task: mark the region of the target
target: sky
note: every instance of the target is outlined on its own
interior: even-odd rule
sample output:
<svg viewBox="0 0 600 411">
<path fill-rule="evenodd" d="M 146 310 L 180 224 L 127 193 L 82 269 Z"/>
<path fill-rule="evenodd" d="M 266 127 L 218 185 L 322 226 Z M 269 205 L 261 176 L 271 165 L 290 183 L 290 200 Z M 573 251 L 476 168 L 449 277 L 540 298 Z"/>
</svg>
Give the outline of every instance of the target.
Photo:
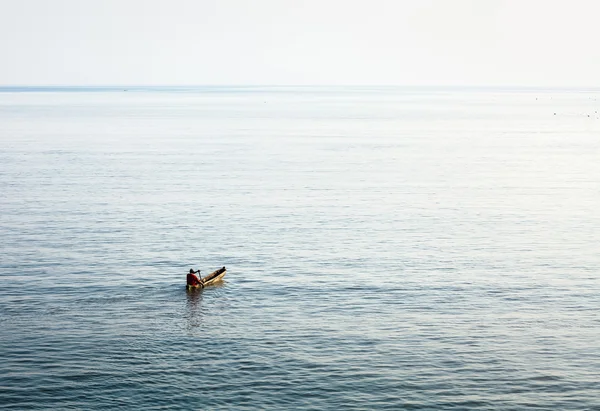
<svg viewBox="0 0 600 411">
<path fill-rule="evenodd" d="M 408 85 L 574 87 L 600 87 L 600 1 L 590 0 L 169 0 L 0 0 L 0 85 Z"/>
</svg>

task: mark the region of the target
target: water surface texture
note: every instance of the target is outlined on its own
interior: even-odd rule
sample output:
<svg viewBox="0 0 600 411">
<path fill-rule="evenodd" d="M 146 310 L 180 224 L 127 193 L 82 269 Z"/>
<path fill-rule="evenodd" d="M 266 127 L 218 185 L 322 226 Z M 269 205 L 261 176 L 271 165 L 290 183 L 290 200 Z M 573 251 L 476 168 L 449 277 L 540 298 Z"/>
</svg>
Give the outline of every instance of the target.
<svg viewBox="0 0 600 411">
<path fill-rule="evenodd" d="M 600 410 L 600 101 L 600 90 L 493 90 L 489 89 L 316 88 L 1 89 L 0 99 L 0 408 L 14 410 L 51 409 L 92 410 L 136 409 L 495 410 Z M 185 291 L 185 273 L 192 267 L 207 273 L 225 265 L 229 270 L 222 285 L 195 292 Z"/>
</svg>

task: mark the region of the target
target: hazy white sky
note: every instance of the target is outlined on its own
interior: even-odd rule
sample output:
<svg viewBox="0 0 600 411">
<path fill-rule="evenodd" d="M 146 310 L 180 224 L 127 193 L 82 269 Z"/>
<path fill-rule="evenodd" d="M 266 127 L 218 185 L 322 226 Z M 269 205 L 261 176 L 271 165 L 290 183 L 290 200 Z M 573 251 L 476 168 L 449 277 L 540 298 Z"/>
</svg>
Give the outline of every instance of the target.
<svg viewBox="0 0 600 411">
<path fill-rule="evenodd" d="M 0 0 L 0 85 L 40 85 L 173 84 L 197 85 L 210 84 L 269 84 L 273 85 L 316 84 L 595 86 L 600 86 L 600 1 L 590 0 L 247 0 Z"/>
</svg>

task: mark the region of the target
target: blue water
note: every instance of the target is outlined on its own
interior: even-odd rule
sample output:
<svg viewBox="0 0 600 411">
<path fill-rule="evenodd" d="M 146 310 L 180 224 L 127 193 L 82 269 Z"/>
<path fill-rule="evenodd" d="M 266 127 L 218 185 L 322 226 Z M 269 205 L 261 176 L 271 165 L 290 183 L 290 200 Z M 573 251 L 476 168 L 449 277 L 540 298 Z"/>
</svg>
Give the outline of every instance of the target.
<svg viewBox="0 0 600 411">
<path fill-rule="evenodd" d="M 2 88 L 0 99 L 0 409 L 133 409 L 504 410 L 600 410 L 600 116 L 597 90 L 538 90 L 359 88 L 122 88 L 98 89 Z M 229 269 L 223 283 L 194 293 L 185 291 L 185 273 L 192 267 L 207 273 L 224 265 Z"/>
</svg>

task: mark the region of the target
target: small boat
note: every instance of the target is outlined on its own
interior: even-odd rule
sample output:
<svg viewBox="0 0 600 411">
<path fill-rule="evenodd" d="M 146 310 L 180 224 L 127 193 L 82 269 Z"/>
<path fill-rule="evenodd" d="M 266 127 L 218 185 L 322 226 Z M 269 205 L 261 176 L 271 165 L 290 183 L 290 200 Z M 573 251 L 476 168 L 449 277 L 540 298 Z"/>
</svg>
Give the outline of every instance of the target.
<svg viewBox="0 0 600 411">
<path fill-rule="evenodd" d="M 209 274 L 201 279 L 202 285 L 195 286 L 187 285 L 187 289 L 197 289 L 202 288 L 209 285 L 212 285 L 222 280 L 226 273 L 226 268 L 225 266 Z"/>
</svg>

